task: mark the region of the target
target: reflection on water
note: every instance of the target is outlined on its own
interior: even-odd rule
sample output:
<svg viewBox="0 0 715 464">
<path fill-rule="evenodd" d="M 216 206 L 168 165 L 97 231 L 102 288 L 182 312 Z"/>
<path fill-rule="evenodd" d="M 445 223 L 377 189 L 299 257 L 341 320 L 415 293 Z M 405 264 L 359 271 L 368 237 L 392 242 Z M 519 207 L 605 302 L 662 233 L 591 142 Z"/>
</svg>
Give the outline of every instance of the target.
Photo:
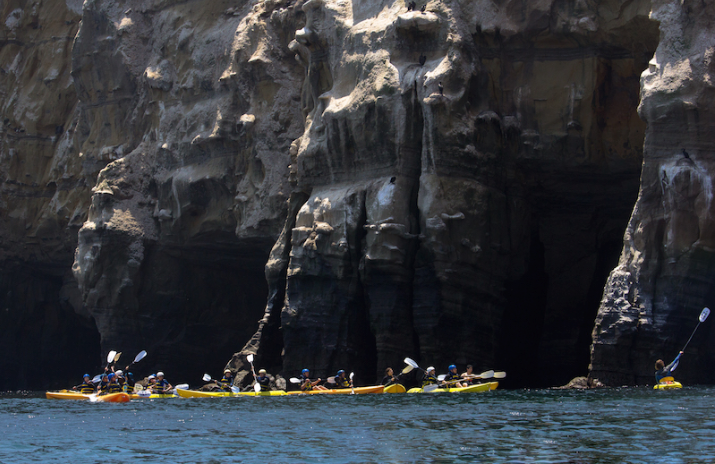
<svg viewBox="0 0 715 464">
<path fill-rule="evenodd" d="M 102 462 L 122 460 L 192 463 L 247 462 L 357 462 L 396 463 L 407 462 L 612 463 L 715 463 L 715 420 L 711 416 L 715 406 L 715 387 L 697 387 L 674 391 L 654 391 L 646 388 L 608 389 L 593 391 L 497 391 L 484 394 L 377 395 L 140 400 L 125 404 L 111 404 L 48 400 L 41 398 L 0 398 L 0 462 Z"/>
</svg>

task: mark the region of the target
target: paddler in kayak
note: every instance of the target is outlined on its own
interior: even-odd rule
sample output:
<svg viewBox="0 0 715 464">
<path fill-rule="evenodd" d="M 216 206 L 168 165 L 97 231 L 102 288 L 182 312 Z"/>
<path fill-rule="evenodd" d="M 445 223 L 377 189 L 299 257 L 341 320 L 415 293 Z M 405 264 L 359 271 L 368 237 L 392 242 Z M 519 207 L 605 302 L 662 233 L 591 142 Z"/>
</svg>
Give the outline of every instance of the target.
<svg viewBox="0 0 715 464">
<path fill-rule="evenodd" d="M 472 380 L 475 375 L 473 372 L 473 366 L 470 364 L 466 366 L 466 372 L 465 372 L 461 374 L 462 382 L 467 385 L 467 386 L 472 384 L 473 382 Z"/>
<path fill-rule="evenodd" d="M 385 386 L 388 386 L 399 382 L 398 378 L 394 375 L 393 369 L 391 367 L 387 367 L 385 371 L 385 375 L 382 380 L 381 384 Z"/>
<path fill-rule="evenodd" d="M 680 358 L 684 351 L 680 351 L 676 357 L 669 365 L 665 366 L 662 359 L 658 359 L 655 364 L 656 373 L 655 373 L 656 383 L 660 383 L 661 380 L 666 377 L 672 377 L 672 373 L 677 367 L 679 363 Z"/>
<path fill-rule="evenodd" d="M 223 375 L 222 379 L 218 382 L 221 390 L 230 392 L 233 385 L 234 378 L 232 373 L 230 369 L 225 369 Z"/>
<path fill-rule="evenodd" d="M 77 391 L 82 394 L 91 394 L 95 393 L 95 385 L 91 382 L 91 378 L 89 374 L 84 374 L 83 379 L 83 383 L 77 386 L 72 387 L 72 389 Z"/>
<path fill-rule="evenodd" d="M 102 374 L 100 381 L 97 386 L 96 389 L 96 393 L 101 394 L 106 394 L 108 390 L 109 381 L 108 376 L 107 374 Z"/>
<path fill-rule="evenodd" d="M 264 369 L 260 369 L 258 373 L 258 377 L 256 377 L 255 382 L 259 385 L 262 392 L 267 392 L 272 390 L 270 384 L 272 379 L 267 375 L 267 371 Z"/>
<path fill-rule="evenodd" d="M 429 385 L 438 384 L 438 380 L 435 374 L 435 369 L 432 365 L 425 370 L 422 380 L 422 386 L 423 388 Z"/>
<path fill-rule="evenodd" d="M 446 375 L 442 384 L 442 387 L 447 388 L 457 388 L 466 387 L 467 385 L 466 383 L 462 383 L 460 375 L 458 373 L 456 365 L 453 364 L 448 367 L 448 374 Z"/>
<path fill-rule="evenodd" d="M 321 386 L 317 385 L 322 379 L 318 378 L 318 380 L 312 381 L 309 376 L 309 369 L 303 369 L 300 380 L 301 381 L 300 386 L 301 391 L 310 391 L 314 389 L 326 390 L 326 388 Z"/>
<path fill-rule="evenodd" d="M 109 394 L 118 393 L 122 392 L 122 386 L 119 384 L 117 376 L 115 373 L 110 373 L 107 375 L 108 381 L 106 391 L 101 394 Z"/>
<path fill-rule="evenodd" d="M 168 392 L 174 388 L 164 377 L 164 373 L 160 371 L 156 375 L 156 383 L 152 387 L 153 393 L 159 394 L 163 394 L 170 393 Z"/>
<path fill-rule="evenodd" d="M 339 388 L 341 389 L 354 387 L 353 386 L 352 380 L 348 379 L 345 371 L 341 369 L 337 373 L 329 383 L 335 385 L 334 389 L 335 388 Z"/>
</svg>

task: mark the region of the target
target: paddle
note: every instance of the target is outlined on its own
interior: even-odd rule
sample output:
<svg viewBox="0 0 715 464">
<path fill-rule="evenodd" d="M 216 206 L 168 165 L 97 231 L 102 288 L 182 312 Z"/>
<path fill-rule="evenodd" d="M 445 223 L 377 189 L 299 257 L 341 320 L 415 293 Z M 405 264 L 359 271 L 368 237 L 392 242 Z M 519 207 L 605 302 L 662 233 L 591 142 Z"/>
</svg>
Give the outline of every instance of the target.
<svg viewBox="0 0 715 464">
<path fill-rule="evenodd" d="M 494 373 L 494 378 L 501 379 L 505 378 L 506 376 L 506 372 L 502 371 L 499 371 Z"/>
<path fill-rule="evenodd" d="M 709 308 L 705 307 L 702 311 L 699 316 L 699 321 L 685 345 L 681 352 L 684 352 L 694 335 L 696 331 L 700 324 L 706 320 L 710 313 L 710 312 Z"/>
<path fill-rule="evenodd" d="M 145 356 L 146 358 L 147 352 L 144 350 L 142 350 L 136 355 L 134 359 L 129 365 L 125 367 L 125 370 L 127 370 L 134 364 L 138 362 L 144 358 Z"/>
<path fill-rule="evenodd" d="M 254 356 L 253 354 L 249 354 L 248 356 L 247 354 L 247 359 L 249 362 L 251 366 L 252 373 L 254 377 L 254 384 L 253 388 L 255 393 L 259 393 L 261 391 L 261 387 L 259 383 L 257 381 L 257 377 L 255 371 L 253 362 Z"/>
<path fill-rule="evenodd" d="M 112 350 L 108 353 L 107 358 L 107 365 L 105 369 L 106 370 L 108 370 L 110 365 L 112 364 L 117 353 L 116 351 Z"/>
<path fill-rule="evenodd" d="M 410 358 L 408 357 L 407 356 L 404 360 L 404 362 L 410 366 L 411 368 L 408 372 L 412 370 L 413 369 L 418 369 L 424 371 L 424 369 L 420 368 L 416 362 Z M 407 373 L 405 372 L 403 370 L 403 373 Z"/>
<path fill-rule="evenodd" d="M 351 372 L 349 376 L 350 380 L 351 390 L 352 388 L 351 394 L 355 394 L 353 382 L 354 374 L 354 372 Z"/>
<path fill-rule="evenodd" d="M 119 360 L 122 353 L 123 352 L 119 352 L 114 356 L 113 361 L 113 363 L 115 363 Z"/>
</svg>

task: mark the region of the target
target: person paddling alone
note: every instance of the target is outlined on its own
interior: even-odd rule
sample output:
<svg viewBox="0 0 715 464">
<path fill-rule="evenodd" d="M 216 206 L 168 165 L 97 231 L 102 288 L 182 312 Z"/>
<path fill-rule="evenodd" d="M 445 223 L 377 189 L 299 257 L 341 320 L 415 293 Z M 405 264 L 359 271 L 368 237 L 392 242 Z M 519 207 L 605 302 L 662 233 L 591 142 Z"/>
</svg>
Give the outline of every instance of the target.
<svg viewBox="0 0 715 464">
<path fill-rule="evenodd" d="M 677 367 L 679 363 L 680 358 L 684 351 L 680 351 L 676 357 L 669 365 L 665 366 L 663 359 L 658 359 L 655 364 L 656 373 L 655 373 L 656 383 L 660 383 L 663 378 L 668 377 L 672 377 L 672 373 Z"/>
</svg>

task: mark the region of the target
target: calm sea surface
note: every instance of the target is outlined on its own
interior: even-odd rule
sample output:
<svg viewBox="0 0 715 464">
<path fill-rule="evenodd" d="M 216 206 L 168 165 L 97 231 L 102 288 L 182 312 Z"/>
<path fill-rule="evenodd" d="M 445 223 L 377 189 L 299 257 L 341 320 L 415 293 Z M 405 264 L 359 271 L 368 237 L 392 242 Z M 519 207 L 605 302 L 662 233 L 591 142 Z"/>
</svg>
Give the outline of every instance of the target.
<svg viewBox="0 0 715 464">
<path fill-rule="evenodd" d="M 111 463 L 116 462 L 207 463 L 238 462 L 278 463 L 282 462 L 389 463 L 414 462 L 601 463 L 715 463 L 715 387 L 694 387 L 676 391 L 654 391 L 649 388 L 630 388 L 589 391 L 523 390 L 470 394 L 376 395 L 140 400 L 124 404 L 110 404 L 49 400 L 42 397 L 26 398 L 0 397 L 0 463 L 33 462 Z"/>
</svg>

